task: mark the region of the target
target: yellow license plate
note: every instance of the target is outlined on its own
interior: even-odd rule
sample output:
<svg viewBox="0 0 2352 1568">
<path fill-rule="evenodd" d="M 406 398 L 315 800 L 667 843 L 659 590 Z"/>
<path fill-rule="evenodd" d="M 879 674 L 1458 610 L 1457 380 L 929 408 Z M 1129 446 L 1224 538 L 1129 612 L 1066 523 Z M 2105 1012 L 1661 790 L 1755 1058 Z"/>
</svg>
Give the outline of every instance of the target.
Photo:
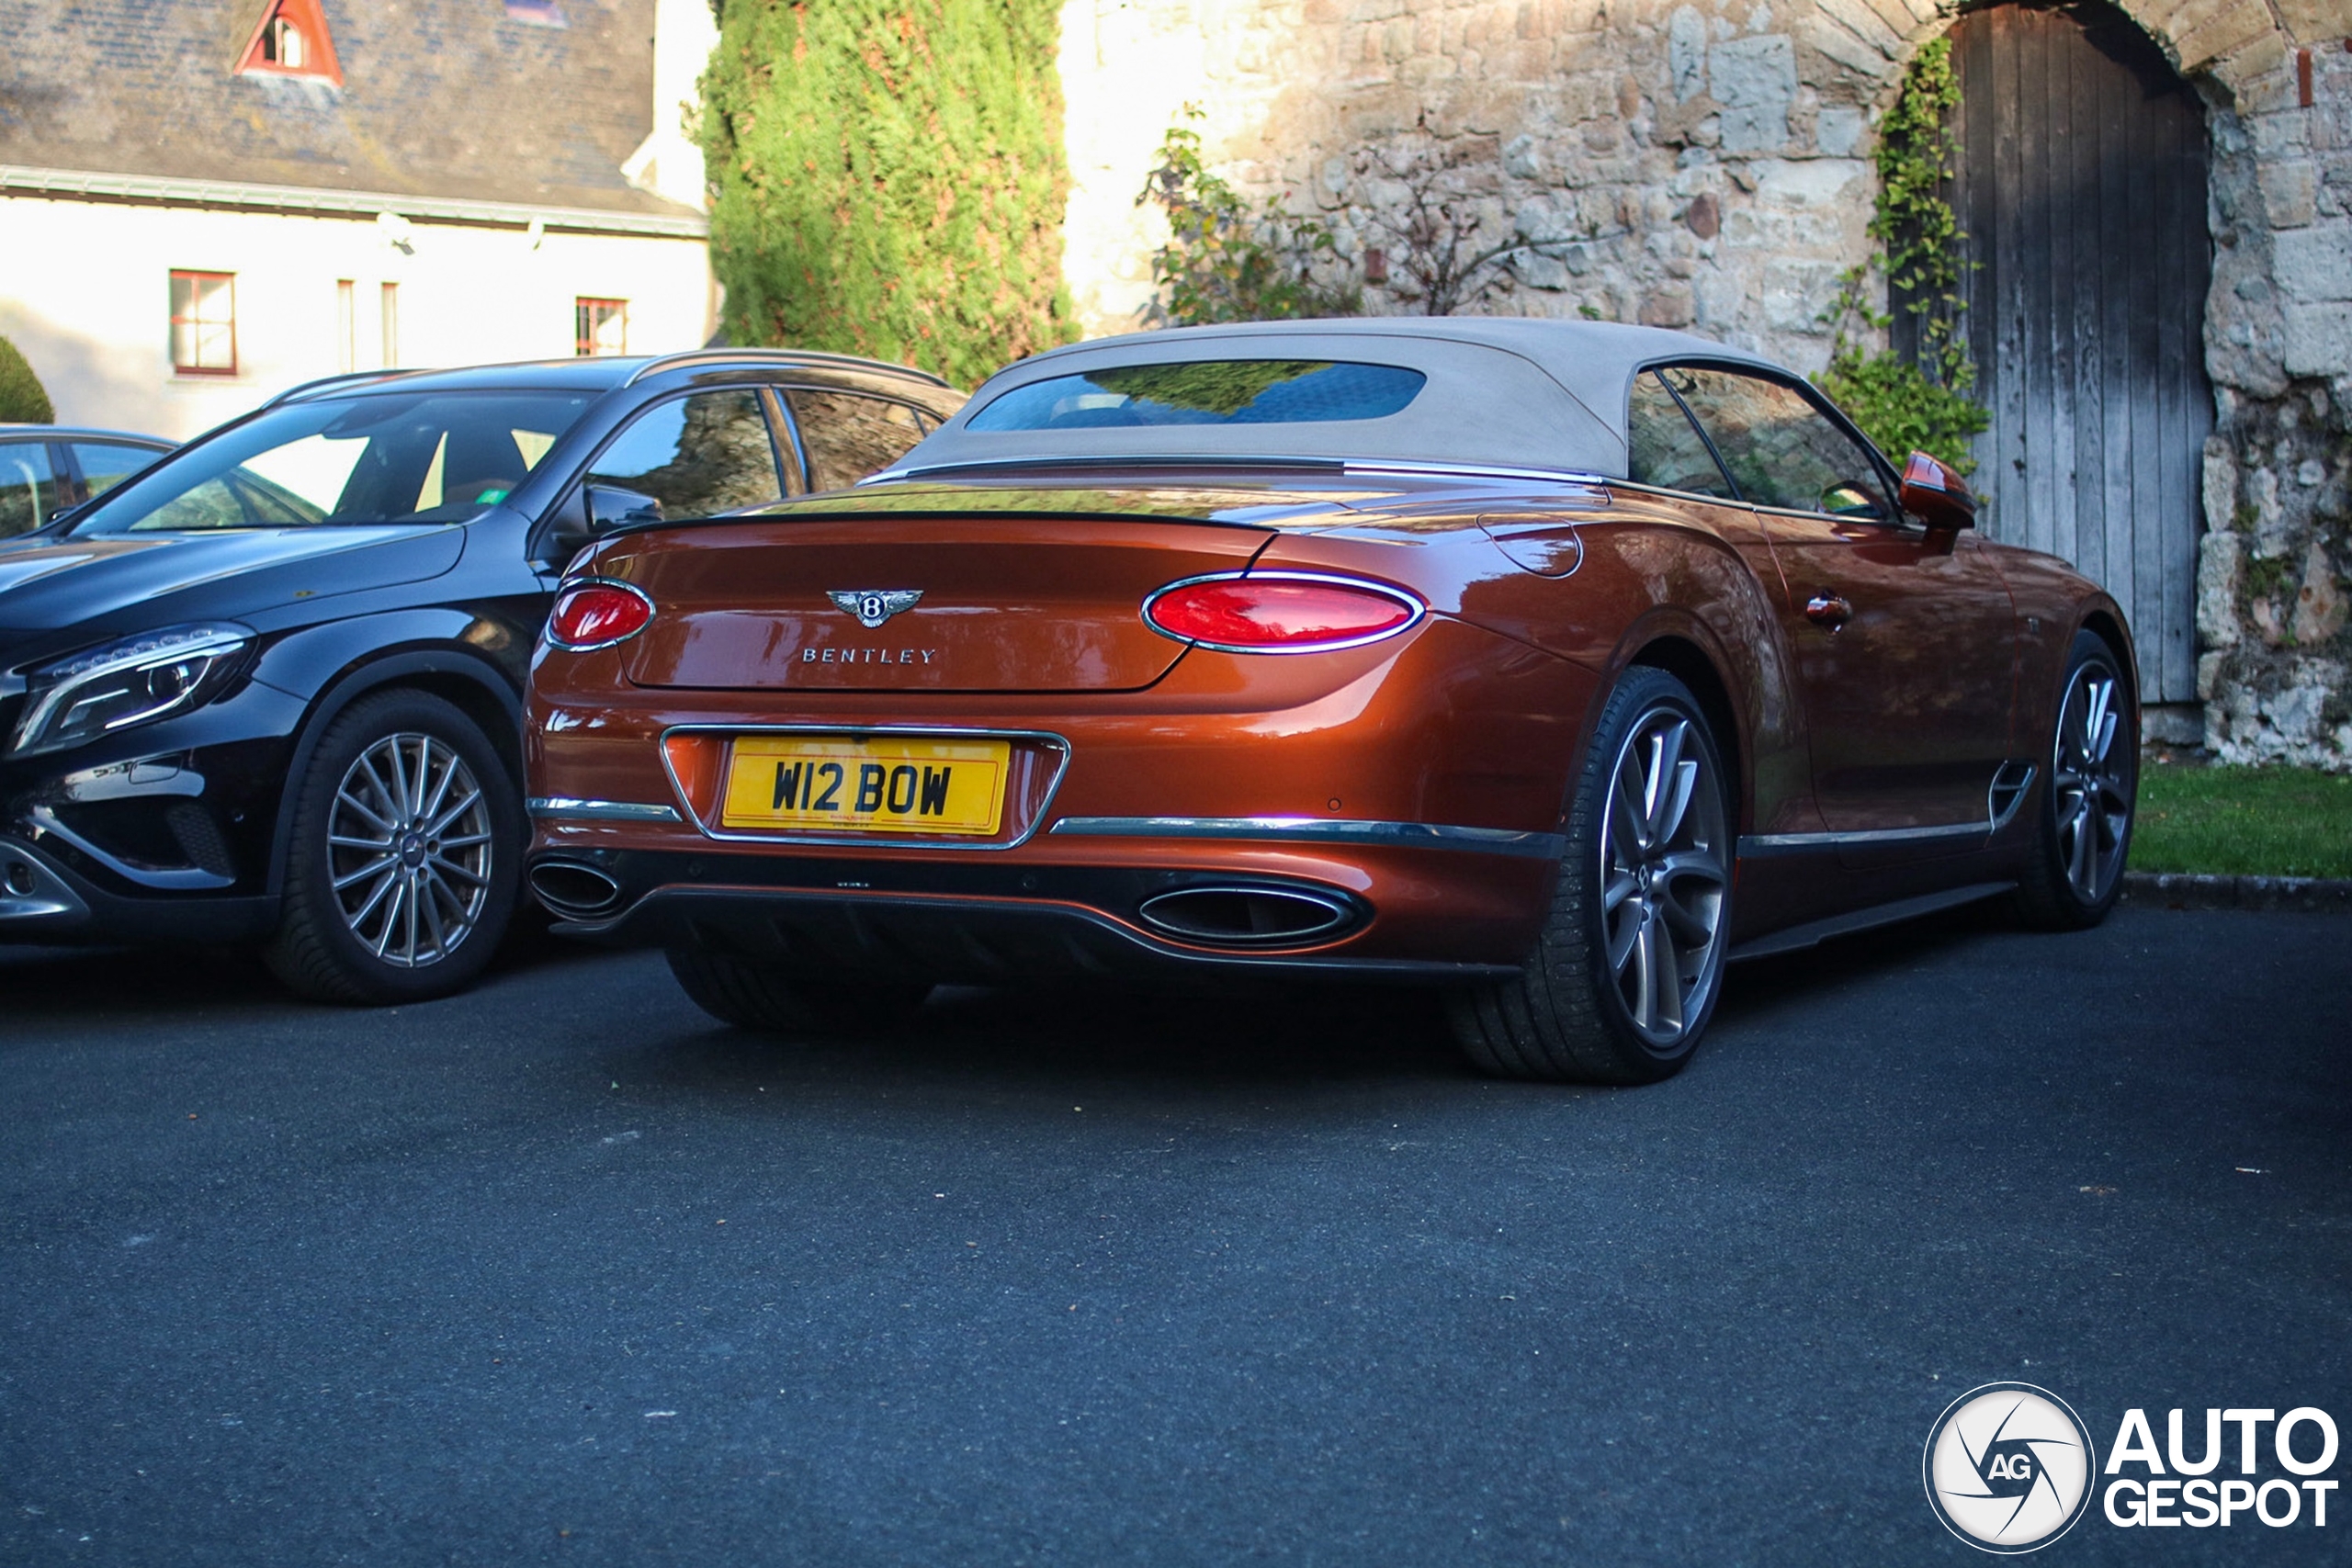
<svg viewBox="0 0 2352 1568">
<path fill-rule="evenodd" d="M 842 737 L 744 737 L 735 739 L 721 816 L 722 826 L 751 829 L 984 836 L 999 831 L 1011 747 L 1002 740 L 932 740 Z"/>
</svg>

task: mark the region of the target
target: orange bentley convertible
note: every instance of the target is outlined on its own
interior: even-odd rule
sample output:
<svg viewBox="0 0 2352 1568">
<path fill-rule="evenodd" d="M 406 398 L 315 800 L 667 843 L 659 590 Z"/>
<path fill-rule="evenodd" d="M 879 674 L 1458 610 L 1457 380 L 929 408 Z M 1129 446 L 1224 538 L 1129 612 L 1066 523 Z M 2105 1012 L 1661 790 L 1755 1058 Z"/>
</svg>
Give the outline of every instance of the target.
<svg viewBox="0 0 2352 1568">
<path fill-rule="evenodd" d="M 1900 473 L 1804 380 L 1766 361 L 1683 334 L 1593 322 L 1396 319 L 1210 327 L 1110 339 L 1034 356 L 998 375 L 895 468 L 858 486 L 719 521 L 667 525 L 640 513 L 572 562 L 537 655 L 529 714 L 530 885 L 573 935 L 663 948 L 687 993 L 723 1021 L 773 1030 L 845 1028 L 900 1015 L 938 982 L 1001 984 L 1050 976 L 1313 977 L 1444 987 L 1461 1044 L 1481 1068 L 1515 1077 L 1628 1084 L 1668 1077 L 1690 1058 L 1732 962 L 1996 894 L 2050 928 L 2094 923 L 2116 898 L 2133 818 L 2137 722 L 2132 642 L 2119 605 L 2056 558 L 1984 541 L 1960 479 L 1917 453 Z"/>
</svg>

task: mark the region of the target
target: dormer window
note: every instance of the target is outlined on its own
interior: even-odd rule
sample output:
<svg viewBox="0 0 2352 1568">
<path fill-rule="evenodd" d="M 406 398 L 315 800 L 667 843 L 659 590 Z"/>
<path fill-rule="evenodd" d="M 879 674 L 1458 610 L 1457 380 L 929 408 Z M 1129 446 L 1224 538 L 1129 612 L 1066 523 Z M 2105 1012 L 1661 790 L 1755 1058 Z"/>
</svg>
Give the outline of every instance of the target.
<svg viewBox="0 0 2352 1568">
<path fill-rule="evenodd" d="M 300 73 L 305 66 L 305 47 L 303 36 L 298 25 L 281 14 L 272 18 L 265 28 L 262 41 L 262 60 L 283 70 Z"/>
<path fill-rule="evenodd" d="M 340 86 L 343 79 L 319 0 L 269 0 L 242 58 L 238 73 L 288 75 L 328 81 Z"/>
</svg>

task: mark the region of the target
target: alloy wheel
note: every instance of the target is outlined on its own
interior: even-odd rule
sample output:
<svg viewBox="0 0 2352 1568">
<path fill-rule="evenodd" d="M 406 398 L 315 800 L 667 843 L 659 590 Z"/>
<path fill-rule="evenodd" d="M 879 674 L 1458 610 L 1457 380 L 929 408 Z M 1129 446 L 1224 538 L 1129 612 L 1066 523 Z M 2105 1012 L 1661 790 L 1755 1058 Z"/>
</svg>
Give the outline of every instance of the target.
<svg viewBox="0 0 2352 1568">
<path fill-rule="evenodd" d="M 2119 745 L 2118 676 L 2111 667 L 2093 659 L 2077 667 L 2062 705 L 2053 754 L 2052 781 L 2056 843 L 2060 863 L 2075 897 L 2088 906 L 2104 897 L 2120 868 L 2132 807 L 2131 737 Z"/>
<path fill-rule="evenodd" d="M 1693 720 L 1674 706 L 1649 709 L 1634 725 L 1614 765 L 1600 840 L 1603 933 L 1609 975 L 1636 1033 L 1652 1049 L 1668 1049 L 1679 1041 L 1721 963 L 1727 851 L 1722 791 L 1695 737 Z"/>
<path fill-rule="evenodd" d="M 348 930 L 376 958 L 397 968 L 421 968 L 447 959 L 472 933 L 490 895 L 493 837 L 488 802 L 464 759 L 447 742 L 431 734 L 408 732 L 385 736 L 366 748 L 346 771 L 334 797 L 328 822 L 329 874 L 338 907 Z"/>
</svg>

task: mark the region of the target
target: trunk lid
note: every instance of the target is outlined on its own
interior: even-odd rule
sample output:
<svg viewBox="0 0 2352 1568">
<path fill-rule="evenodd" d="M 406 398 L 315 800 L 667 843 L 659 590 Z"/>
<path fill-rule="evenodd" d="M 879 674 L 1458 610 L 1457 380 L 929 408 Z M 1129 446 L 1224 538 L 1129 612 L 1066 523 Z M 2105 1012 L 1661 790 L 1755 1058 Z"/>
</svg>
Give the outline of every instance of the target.
<svg viewBox="0 0 2352 1568">
<path fill-rule="evenodd" d="M 590 570 L 641 587 L 658 606 L 652 624 L 625 647 L 628 680 L 653 688 L 1036 693 L 1136 690 L 1150 685 L 1170 668 L 1187 646 L 1150 631 L 1140 612 L 1148 593 L 1182 578 L 1244 569 L 1273 534 L 1268 527 L 1148 517 L 883 514 L 766 517 L 622 536 L 607 542 Z"/>
</svg>

